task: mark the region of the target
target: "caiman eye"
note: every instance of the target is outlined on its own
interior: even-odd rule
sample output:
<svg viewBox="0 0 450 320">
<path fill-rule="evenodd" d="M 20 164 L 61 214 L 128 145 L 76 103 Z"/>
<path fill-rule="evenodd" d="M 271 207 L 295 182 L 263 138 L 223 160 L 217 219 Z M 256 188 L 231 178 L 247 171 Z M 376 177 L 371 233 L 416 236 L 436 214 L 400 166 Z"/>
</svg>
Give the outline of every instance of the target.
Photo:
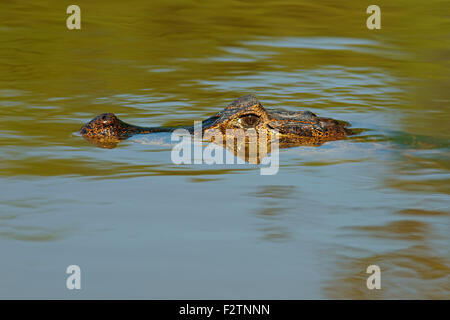
<svg viewBox="0 0 450 320">
<path fill-rule="evenodd" d="M 256 127 L 259 123 L 260 122 L 260 118 L 258 115 L 254 114 L 248 114 L 241 117 L 240 117 L 238 121 L 242 128 L 252 128 Z"/>
</svg>

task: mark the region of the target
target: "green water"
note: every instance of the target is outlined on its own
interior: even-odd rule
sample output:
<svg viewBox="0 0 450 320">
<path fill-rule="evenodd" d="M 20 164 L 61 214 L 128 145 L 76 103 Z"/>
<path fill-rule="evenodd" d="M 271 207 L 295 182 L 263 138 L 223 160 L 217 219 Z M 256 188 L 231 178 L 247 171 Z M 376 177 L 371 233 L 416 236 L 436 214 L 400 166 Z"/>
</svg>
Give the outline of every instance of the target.
<svg viewBox="0 0 450 320">
<path fill-rule="evenodd" d="M 96 1 L 76 3 L 81 7 L 82 30 L 66 29 L 66 7 L 73 3 L 47 0 L 43 3 L 10 0 L 0 3 L 0 298 L 237 298 L 347 298 L 442 299 L 450 297 L 449 207 L 450 179 L 449 141 L 450 105 L 450 3 L 446 1 L 380 1 L 382 30 L 367 30 L 366 23 L 368 2 L 279 0 L 261 1 Z M 73 133 L 99 113 L 112 111 L 128 122 L 140 125 L 189 125 L 215 113 L 239 96 L 255 93 L 265 106 L 308 111 L 350 122 L 353 127 L 366 129 L 358 136 L 313 147 L 290 148 L 280 151 L 280 169 L 275 176 L 261 176 L 258 165 L 173 165 L 167 136 L 132 139 L 111 150 L 96 148 Z M 66 290 L 66 268 L 73 263 L 82 269 L 82 290 Z M 382 290 L 368 290 L 366 268 L 373 263 L 381 268 Z"/>
</svg>

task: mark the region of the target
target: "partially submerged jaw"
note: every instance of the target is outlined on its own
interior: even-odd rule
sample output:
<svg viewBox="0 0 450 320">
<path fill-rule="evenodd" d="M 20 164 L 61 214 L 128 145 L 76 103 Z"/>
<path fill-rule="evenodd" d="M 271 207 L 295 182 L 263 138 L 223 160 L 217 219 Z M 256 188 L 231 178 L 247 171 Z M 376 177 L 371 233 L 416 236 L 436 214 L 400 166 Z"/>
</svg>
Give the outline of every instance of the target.
<svg viewBox="0 0 450 320">
<path fill-rule="evenodd" d="M 88 142 L 96 146 L 97 147 L 107 149 L 112 149 L 116 147 L 117 145 L 121 140 L 119 140 L 108 138 L 90 138 L 84 137 Z"/>
</svg>

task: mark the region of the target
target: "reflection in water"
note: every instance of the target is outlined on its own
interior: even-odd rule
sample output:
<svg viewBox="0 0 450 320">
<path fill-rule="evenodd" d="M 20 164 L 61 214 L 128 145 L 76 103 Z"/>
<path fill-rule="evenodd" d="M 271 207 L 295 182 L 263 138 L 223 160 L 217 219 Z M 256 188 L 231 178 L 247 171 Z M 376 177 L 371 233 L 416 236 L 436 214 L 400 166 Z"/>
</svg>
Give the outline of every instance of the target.
<svg viewBox="0 0 450 320">
<path fill-rule="evenodd" d="M 450 211 L 442 211 L 443 209 L 450 210 L 450 205 L 449 207 L 443 208 L 438 208 L 438 210 L 434 210 L 414 209 L 404 209 L 397 212 L 397 214 L 405 215 L 418 216 L 446 216 L 450 215 Z"/>
<path fill-rule="evenodd" d="M 340 254 L 336 256 L 337 262 L 334 266 L 333 281 L 324 288 L 328 297 L 338 299 L 439 299 L 448 299 L 450 290 L 450 270 L 448 258 L 435 253 L 432 246 L 425 244 L 413 244 L 401 250 L 386 251 L 378 254 L 370 254 L 352 249 L 348 255 Z M 381 290 L 368 290 L 366 286 L 367 277 L 371 275 L 366 273 L 367 267 L 375 264 L 381 268 Z"/>
<path fill-rule="evenodd" d="M 409 192 L 440 193 L 446 195 L 450 194 L 450 159 L 450 149 L 441 149 L 439 153 L 437 151 L 440 149 L 426 150 L 422 150 L 409 150 L 399 153 L 397 158 L 396 165 L 392 167 L 393 175 L 386 178 L 386 184 L 391 187 Z"/>
<path fill-rule="evenodd" d="M 277 152 L 281 149 L 305 146 L 314 147 L 318 147 L 327 142 L 335 141 L 341 139 L 345 139 L 345 137 L 304 137 L 300 136 L 292 137 L 283 137 L 279 138 L 274 135 L 268 136 L 265 131 L 249 131 L 244 132 L 236 131 L 223 137 L 222 140 L 217 140 L 213 134 L 209 135 L 211 138 L 210 142 L 222 147 L 229 151 L 237 157 L 251 164 L 260 164 L 264 158 L 273 152 L 273 148 Z M 90 137 L 84 136 L 83 138 L 92 144 L 100 148 L 112 149 L 116 147 L 121 140 L 107 137 Z M 217 148 L 209 148 L 208 154 L 211 158 L 216 160 L 215 163 L 220 164 L 226 163 L 224 156 L 217 158 Z M 141 134 L 136 141 L 147 144 L 152 144 L 151 133 L 144 136 Z M 157 144 L 159 140 L 155 140 L 153 144 Z M 220 155 L 224 154 L 221 150 Z M 191 137 L 193 142 L 194 137 Z M 369 139 L 364 140 L 369 142 Z"/>
<path fill-rule="evenodd" d="M 448 151 L 448 143 L 439 139 L 414 135 L 401 134 L 397 132 L 388 138 L 395 146 L 396 151 L 392 153 L 393 158 L 388 167 L 392 172 L 380 178 L 393 193 L 416 192 L 415 196 L 410 198 L 403 209 L 395 211 L 396 218 L 389 214 L 387 219 L 393 219 L 382 224 L 349 226 L 341 227 L 339 234 L 340 238 L 351 239 L 346 245 L 335 249 L 339 253 L 326 252 L 332 257 L 330 264 L 333 268 L 332 281 L 326 285 L 324 291 L 328 297 L 342 299 L 447 299 L 450 295 L 450 254 L 448 248 L 449 213 L 448 196 L 440 197 L 439 194 L 449 195 L 448 183 L 443 182 L 447 180 L 449 160 L 445 156 Z M 367 290 L 366 285 L 367 276 L 366 268 L 373 264 L 380 266 L 382 277 L 382 290 Z M 417 207 L 412 206 L 415 201 Z"/>
<path fill-rule="evenodd" d="M 441 299 L 448 298 L 450 291 L 450 265 L 448 248 L 441 252 L 433 249 L 433 243 L 447 243 L 446 239 L 441 238 L 431 224 L 417 220 L 401 220 L 386 223 L 380 226 L 361 226 L 342 228 L 344 236 L 357 240 L 352 247 L 341 248 L 341 253 L 335 256 L 333 280 L 324 290 L 329 297 L 341 299 L 393 299 L 397 298 L 408 299 Z M 369 276 L 366 272 L 366 267 L 375 264 L 381 268 L 382 290 L 367 290 L 366 281 Z M 398 212 L 403 215 L 407 214 L 426 217 L 430 215 L 430 211 L 423 210 L 405 209 Z M 378 250 L 376 248 L 384 245 L 390 247 L 400 247 L 400 249 Z M 374 249 L 367 250 L 368 245 Z M 380 244 L 375 243 L 377 238 Z M 436 215 L 435 211 L 432 215 Z"/>
<path fill-rule="evenodd" d="M 351 227 L 352 230 L 361 232 L 360 236 L 367 237 L 371 237 L 387 239 L 398 240 L 424 240 L 429 230 L 429 225 L 425 223 L 419 221 L 411 220 L 403 220 L 391 222 L 384 226 L 367 226 Z M 356 233 L 354 237 L 357 237 Z"/>
<path fill-rule="evenodd" d="M 55 241 L 63 239 L 69 234 L 69 230 L 49 229 L 50 228 L 29 226 L 27 227 L 11 227 L 4 231 L 0 231 L 0 237 L 3 237 L 7 239 L 36 242 L 42 242 Z"/>
<path fill-rule="evenodd" d="M 0 238 L 23 241 L 40 242 L 50 242 L 64 239 L 73 232 L 73 228 L 65 226 L 58 226 L 55 221 L 51 227 L 40 222 L 40 217 L 44 218 L 47 212 L 44 207 L 48 209 L 57 205 L 63 206 L 72 205 L 77 202 L 71 199 L 62 199 L 58 200 L 52 199 L 45 199 L 37 197 L 24 197 L 26 198 L 9 199 L 0 202 Z"/>
<path fill-rule="evenodd" d="M 294 234 L 288 229 L 289 222 L 285 220 L 290 218 L 287 216 L 293 207 L 289 200 L 296 192 L 296 186 L 262 186 L 258 191 L 250 193 L 250 196 L 257 198 L 260 202 L 260 208 L 256 210 L 258 217 L 262 219 L 263 222 L 260 230 L 263 235 L 263 239 L 276 242 L 289 240 Z"/>
</svg>

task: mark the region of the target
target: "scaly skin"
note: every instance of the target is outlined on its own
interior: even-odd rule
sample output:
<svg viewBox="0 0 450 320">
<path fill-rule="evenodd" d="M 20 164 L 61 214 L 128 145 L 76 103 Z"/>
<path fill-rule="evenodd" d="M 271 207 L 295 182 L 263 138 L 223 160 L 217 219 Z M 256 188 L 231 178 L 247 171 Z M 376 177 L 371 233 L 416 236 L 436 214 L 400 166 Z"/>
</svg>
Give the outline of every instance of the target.
<svg viewBox="0 0 450 320">
<path fill-rule="evenodd" d="M 246 131 L 250 129 L 264 130 L 270 137 L 277 132 L 281 148 L 303 145 L 312 145 L 317 146 L 329 141 L 343 139 L 354 133 L 348 128 L 348 123 L 328 118 L 318 117 L 310 111 L 287 111 L 264 108 L 255 96 L 247 95 L 236 100 L 218 113 L 202 122 L 202 131 L 204 140 L 214 140 L 214 135 L 219 132 L 226 138 L 228 129 L 242 129 Z M 170 132 L 180 128 L 157 127 L 140 127 L 125 123 L 111 113 L 105 113 L 96 117 L 81 128 L 80 133 L 84 138 L 101 147 L 112 148 L 119 142 L 137 134 L 144 134 L 160 132 Z M 182 127 L 192 133 L 194 132 L 194 126 Z"/>
</svg>

